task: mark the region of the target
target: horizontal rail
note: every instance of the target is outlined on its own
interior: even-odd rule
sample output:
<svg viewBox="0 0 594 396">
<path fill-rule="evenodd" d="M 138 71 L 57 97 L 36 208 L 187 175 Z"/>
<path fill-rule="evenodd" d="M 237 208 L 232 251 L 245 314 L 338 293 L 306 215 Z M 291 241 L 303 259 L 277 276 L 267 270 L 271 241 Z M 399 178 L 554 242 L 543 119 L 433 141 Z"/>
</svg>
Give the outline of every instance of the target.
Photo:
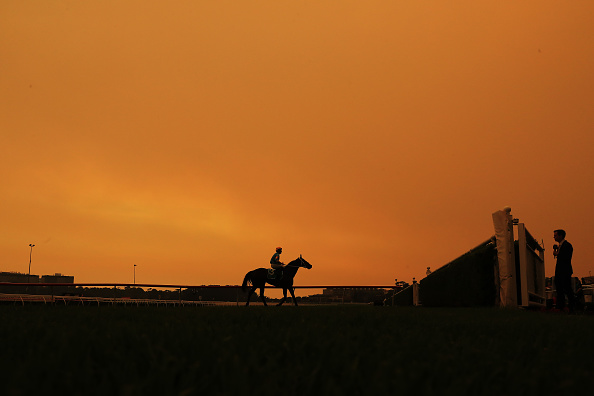
<svg viewBox="0 0 594 396">
<path fill-rule="evenodd" d="M 133 287 L 156 288 L 179 289 L 212 288 L 241 288 L 241 285 L 183 285 L 161 284 L 147 284 L 111 283 L 20 283 L 0 282 L 0 286 L 15 286 L 38 287 L 107 287 Z M 397 287 L 393 285 L 388 286 L 362 285 L 353 286 L 331 285 L 317 285 L 295 286 L 294 284 L 293 289 L 393 289 Z"/>
<path fill-rule="evenodd" d="M 66 305 L 70 303 L 75 303 L 83 305 L 93 304 L 130 305 L 162 305 L 185 306 L 183 305 L 198 306 L 233 305 L 237 303 L 231 302 L 197 301 L 183 300 L 143 299 L 135 299 L 124 297 L 115 298 L 105 297 L 60 296 L 19 294 L 6 294 L 0 293 L 0 302 L 19 302 L 23 304 L 32 302 L 45 303 L 62 303 Z"/>
</svg>

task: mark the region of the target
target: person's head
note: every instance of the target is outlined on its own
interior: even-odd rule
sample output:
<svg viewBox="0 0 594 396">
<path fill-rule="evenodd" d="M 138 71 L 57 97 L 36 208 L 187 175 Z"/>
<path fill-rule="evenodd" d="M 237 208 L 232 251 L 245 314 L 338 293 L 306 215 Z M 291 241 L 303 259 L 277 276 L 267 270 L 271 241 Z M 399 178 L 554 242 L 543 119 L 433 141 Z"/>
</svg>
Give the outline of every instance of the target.
<svg viewBox="0 0 594 396">
<path fill-rule="evenodd" d="M 561 229 L 557 229 L 559 230 L 554 230 L 554 239 L 556 242 L 560 242 L 565 239 L 566 235 L 566 234 L 565 230 Z"/>
<path fill-rule="evenodd" d="M 276 250 L 277 253 L 282 253 L 282 247 L 277 247 Z"/>
</svg>

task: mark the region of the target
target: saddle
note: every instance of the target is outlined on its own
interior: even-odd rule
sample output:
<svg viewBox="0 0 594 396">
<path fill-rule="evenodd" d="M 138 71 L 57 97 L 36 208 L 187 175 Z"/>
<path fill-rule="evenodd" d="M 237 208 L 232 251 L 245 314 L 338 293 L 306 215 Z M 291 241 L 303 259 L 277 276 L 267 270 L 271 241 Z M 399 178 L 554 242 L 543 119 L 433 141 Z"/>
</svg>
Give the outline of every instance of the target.
<svg viewBox="0 0 594 396">
<path fill-rule="evenodd" d="M 283 272 L 282 269 L 277 269 L 269 268 L 267 272 L 267 279 L 272 280 L 281 280 L 283 276 Z"/>
</svg>

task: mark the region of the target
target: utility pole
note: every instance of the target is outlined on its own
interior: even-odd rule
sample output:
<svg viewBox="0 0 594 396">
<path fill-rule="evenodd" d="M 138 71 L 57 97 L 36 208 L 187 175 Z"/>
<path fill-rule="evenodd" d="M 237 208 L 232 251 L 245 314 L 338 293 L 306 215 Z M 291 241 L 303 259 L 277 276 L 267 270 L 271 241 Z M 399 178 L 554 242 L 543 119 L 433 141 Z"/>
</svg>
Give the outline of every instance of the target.
<svg viewBox="0 0 594 396">
<path fill-rule="evenodd" d="M 36 245 L 32 244 L 29 244 L 30 248 L 30 256 L 29 267 L 28 278 L 28 284 L 30 281 L 31 268 L 32 254 L 32 248 Z"/>
</svg>

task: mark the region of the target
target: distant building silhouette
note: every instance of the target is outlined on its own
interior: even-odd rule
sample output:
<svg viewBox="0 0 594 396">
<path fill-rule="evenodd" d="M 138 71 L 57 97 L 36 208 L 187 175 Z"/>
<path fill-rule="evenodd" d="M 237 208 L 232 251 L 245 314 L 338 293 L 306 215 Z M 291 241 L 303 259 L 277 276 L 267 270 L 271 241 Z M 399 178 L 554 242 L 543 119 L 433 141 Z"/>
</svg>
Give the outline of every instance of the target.
<svg viewBox="0 0 594 396">
<path fill-rule="evenodd" d="M 70 276 L 64 275 L 60 273 L 56 273 L 52 275 L 30 275 L 22 273 L 16 272 L 0 272 L 0 282 L 13 283 L 74 283 L 74 276 Z"/>
<path fill-rule="evenodd" d="M 352 303 L 367 303 L 384 300 L 386 291 L 382 289 L 372 288 L 333 288 L 331 289 L 323 289 L 322 295 L 310 296 L 318 299 L 320 302 L 333 303 L 331 302 Z"/>
<path fill-rule="evenodd" d="M 74 276 L 70 276 L 64 275 L 60 273 L 56 273 L 53 275 L 45 275 L 41 276 L 41 283 L 74 283 Z"/>
<path fill-rule="evenodd" d="M 15 272 L 0 272 L 0 282 L 15 283 L 39 283 L 39 279 L 40 279 L 38 275 L 31 275 Z"/>
<path fill-rule="evenodd" d="M 0 293 L 11 294 L 17 294 L 21 293 L 30 294 L 41 294 L 48 293 L 52 294 L 65 292 L 73 286 L 60 286 L 57 288 L 52 286 L 52 290 L 45 286 L 39 286 L 40 283 L 63 283 L 74 284 L 74 276 L 67 276 L 57 273 L 53 275 L 44 275 L 40 277 L 39 275 L 31 275 L 15 272 L 0 272 L 0 283 L 19 283 L 24 285 L 18 286 L 4 285 L 0 286 Z"/>
</svg>

